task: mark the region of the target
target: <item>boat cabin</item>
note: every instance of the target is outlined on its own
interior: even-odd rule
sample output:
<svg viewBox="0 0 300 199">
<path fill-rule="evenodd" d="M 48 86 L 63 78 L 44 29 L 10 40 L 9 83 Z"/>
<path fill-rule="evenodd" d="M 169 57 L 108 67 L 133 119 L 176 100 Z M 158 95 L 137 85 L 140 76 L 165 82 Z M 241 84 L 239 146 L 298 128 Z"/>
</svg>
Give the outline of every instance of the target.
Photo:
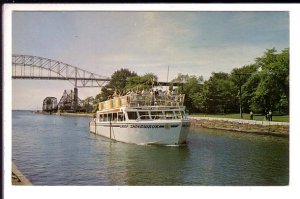
<svg viewBox="0 0 300 199">
<path fill-rule="evenodd" d="M 107 122 L 111 121 L 116 122 L 132 121 L 151 120 L 164 120 L 185 119 L 187 118 L 184 109 L 183 103 L 184 99 L 184 95 L 173 95 L 162 97 L 155 97 L 152 95 L 127 95 L 120 97 L 116 97 L 107 101 L 99 103 L 99 110 L 97 113 L 97 117 L 100 122 Z"/>
</svg>

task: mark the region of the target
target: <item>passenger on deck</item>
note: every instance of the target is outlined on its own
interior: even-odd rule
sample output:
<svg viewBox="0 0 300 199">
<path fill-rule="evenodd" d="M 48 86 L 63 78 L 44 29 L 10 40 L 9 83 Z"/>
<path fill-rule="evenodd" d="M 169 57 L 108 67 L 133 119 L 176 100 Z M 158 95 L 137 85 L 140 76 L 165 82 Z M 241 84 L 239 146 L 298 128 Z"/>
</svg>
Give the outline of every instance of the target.
<svg viewBox="0 0 300 199">
<path fill-rule="evenodd" d="M 159 97 L 162 99 L 164 96 L 164 94 L 162 90 L 159 90 Z"/>
<path fill-rule="evenodd" d="M 155 97 L 153 90 L 150 90 L 151 103 L 150 103 L 152 107 L 154 105 Z"/>
<path fill-rule="evenodd" d="M 155 96 L 156 99 L 159 95 L 159 92 L 157 88 L 154 92 Z"/>
<path fill-rule="evenodd" d="M 135 92 L 134 94 L 133 90 L 130 90 L 128 95 L 133 96 L 134 96 Z"/>
<path fill-rule="evenodd" d="M 166 94 L 166 98 L 169 100 L 172 99 L 172 95 L 170 90 L 167 90 Z"/>
</svg>

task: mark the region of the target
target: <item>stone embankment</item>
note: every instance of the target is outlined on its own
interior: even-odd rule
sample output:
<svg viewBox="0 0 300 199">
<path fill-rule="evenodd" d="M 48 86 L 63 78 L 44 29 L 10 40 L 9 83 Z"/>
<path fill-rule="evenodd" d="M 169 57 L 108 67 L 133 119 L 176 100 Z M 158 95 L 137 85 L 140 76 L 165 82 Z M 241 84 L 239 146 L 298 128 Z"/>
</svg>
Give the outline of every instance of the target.
<svg viewBox="0 0 300 199">
<path fill-rule="evenodd" d="M 30 181 L 20 172 L 16 165 L 12 162 L 12 184 L 15 185 L 32 185 Z"/>
<path fill-rule="evenodd" d="M 200 117 L 190 117 L 191 121 L 191 126 L 198 127 L 209 128 L 227 130 L 237 131 L 241 132 L 252 133 L 281 136 L 286 137 L 290 136 L 289 135 L 289 123 L 285 122 L 260 121 L 250 120 L 236 119 L 222 118 Z"/>
</svg>

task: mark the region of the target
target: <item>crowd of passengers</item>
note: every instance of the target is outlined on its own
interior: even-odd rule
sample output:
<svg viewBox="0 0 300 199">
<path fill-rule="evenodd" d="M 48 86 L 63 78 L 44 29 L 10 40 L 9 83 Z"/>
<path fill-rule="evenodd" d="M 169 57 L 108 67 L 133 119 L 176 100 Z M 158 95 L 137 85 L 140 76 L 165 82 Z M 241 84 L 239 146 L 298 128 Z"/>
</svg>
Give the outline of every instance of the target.
<svg viewBox="0 0 300 199">
<path fill-rule="evenodd" d="M 168 89 L 164 91 L 156 89 L 142 89 L 141 92 L 138 88 L 135 92 L 133 89 L 129 89 L 123 96 L 130 96 L 132 101 L 133 100 L 137 99 L 140 97 L 145 97 L 147 96 L 153 102 L 160 100 L 173 100 L 181 102 L 183 101 L 183 95 L 177 93 L 176 90 L 170 90 Z M 120 97 L 120 94 L 119 94 L 115 91 L 113 95 L 109 96 L 108 99 L 112 99 L 115 97 Z"/>
</svg>

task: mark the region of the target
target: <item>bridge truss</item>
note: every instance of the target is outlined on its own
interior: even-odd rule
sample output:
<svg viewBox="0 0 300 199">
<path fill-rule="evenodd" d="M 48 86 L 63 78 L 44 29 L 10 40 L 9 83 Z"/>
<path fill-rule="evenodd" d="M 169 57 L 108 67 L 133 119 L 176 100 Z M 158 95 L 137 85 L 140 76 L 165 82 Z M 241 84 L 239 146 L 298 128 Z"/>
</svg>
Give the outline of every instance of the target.
<svg viewBox="0 0 300 199">
<path fill-rule="evenodd" d="M 74 66 L 64 63 L 60 61 L 40 57 L 36 56 L 24 55 L 18 55 L 14 54 L 12 57 L 12 79 L 30 79 L 53 80 L 67 80 L 73 84 L 75 88 L 80 87 L 102 87 L 106 83 L 110 81 L 110 78 L 92 73 Z"/>
</svg>

